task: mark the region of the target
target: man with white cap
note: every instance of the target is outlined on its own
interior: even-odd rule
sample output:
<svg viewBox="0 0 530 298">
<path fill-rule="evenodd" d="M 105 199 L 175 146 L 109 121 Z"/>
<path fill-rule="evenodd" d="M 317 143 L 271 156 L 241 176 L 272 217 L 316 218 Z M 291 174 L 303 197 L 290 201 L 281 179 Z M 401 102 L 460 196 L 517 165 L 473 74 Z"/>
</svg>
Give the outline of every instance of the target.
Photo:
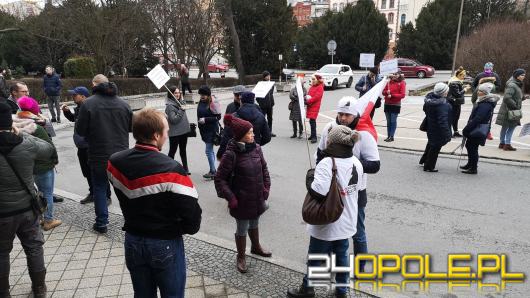
<svg viewBox="0 0 530 298">
<path fill-rule="evenodd" d="M 368 131 L 357 131 L 360 136 L 359 141 L 355 143 L 353 150 L 353 154 L 362 164 L 364 173 L 359 183 L 358 208 L 357 231 L 353 238 L 354 250 L 354 254 L 360 254 L 368 252 L 364 221 L 365 217 L 365 209 L 367 202 L 367 174 L 374 174 L 378 172 L 380 168 L 380 159 L 376 140 Z M 320 142 L 317 150 L 316 157 L 317 163 L 325 157 L 324 149 L 326 148 L 328 134 L 331 129 L 338 125 L 344 125 L 355 131 L 360 118 L 360 113 L 357 109 L 357 100 L 353 97 L 344 97 L 339 100 L 337 107 L 337 115 L 336 119 L 328 123 L 324 128 L 322 132 Z M 360 267 L 360 272 L 364 271 L 365 262 L 361 260 Z"/>
</svg>

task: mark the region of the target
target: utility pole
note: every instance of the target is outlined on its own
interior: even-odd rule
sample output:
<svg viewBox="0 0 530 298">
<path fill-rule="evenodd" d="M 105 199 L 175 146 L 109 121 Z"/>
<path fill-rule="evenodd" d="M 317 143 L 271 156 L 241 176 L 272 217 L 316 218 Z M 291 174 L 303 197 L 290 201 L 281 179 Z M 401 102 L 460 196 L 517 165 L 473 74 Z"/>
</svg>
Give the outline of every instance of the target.
<svg viewBox="0 0 530 298">
<path fill-rule="evenodd" d="M 452 67 L 451 75 L 454 73 L 456 61 L 456 57 L 458 48 L 460 32 L 461 28 L 461 24 L 463 12 L 464 0 L 461 0 L 461 4 L 459 16 L 458 26 L 456 40 L 454 51 Z"/>
</svg>

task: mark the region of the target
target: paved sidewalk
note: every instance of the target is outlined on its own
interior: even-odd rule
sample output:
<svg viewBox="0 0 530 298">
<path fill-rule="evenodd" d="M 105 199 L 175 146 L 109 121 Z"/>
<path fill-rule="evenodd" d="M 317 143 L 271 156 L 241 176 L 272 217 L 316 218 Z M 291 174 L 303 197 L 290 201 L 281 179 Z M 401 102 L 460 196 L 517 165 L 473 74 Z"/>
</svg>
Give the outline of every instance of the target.
<svg viewBox="0 0 530 298">
<path fill-rule="evenodd" d="M 48 272 L 46 278 L 49 297 L 132 297 L 134 293 L 129 273 L 125 265 L 123 242 L 124 233 L 121 229 L 124 217 L 114 214 L 109 214 L 110 225 L 107 235 L 98 234 L 90 230 L 93 220 L 93 205 L 84 205 L 67 199 L 62 203 L 54 204 L 56 217 L 63 220 L 63 224 L 53 230 L 44 233 L 46 241 L 44 248 L 45 260 Z M 190 237 L 185 236 L 185 241 L 187 264 L 186 298 L 217 297 L 249 298 L 254 297 L 285 297 L 286 289 L 298 286 L 304 276 L 300 273 L 247 255 L 249 270 L 248 274 L 240 274 L 235 267 L 236 252 Z M 16 240 L 11 256 L 11 272 L 10 276 L 11 292 L 12 297 L 28 297 L 31 293 L 31 283 L 27 270 L 25 255 L 19 242 Z M 376 297 L 362 292 L 351 290 L 351 297 Z M 319 289 L 316 297 L 334 297 Z"/>
</svg>

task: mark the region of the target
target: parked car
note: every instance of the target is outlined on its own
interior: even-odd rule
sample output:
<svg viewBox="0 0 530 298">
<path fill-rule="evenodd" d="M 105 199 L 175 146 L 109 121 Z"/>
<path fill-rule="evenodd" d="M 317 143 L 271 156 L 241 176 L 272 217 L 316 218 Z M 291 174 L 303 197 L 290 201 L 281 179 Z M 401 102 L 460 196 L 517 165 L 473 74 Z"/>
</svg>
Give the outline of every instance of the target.
<svg viewBox="0 0 530 298">
<path fill-rule="evenodd" d="M 340 85 L 344 85 L 348 88 L 350 88 L 353 82 L 353 73 L 350 66 L 342 64 L 326 64 L 315 73 L 322 76 L 326 87 L 331 87 L 334 91 Z"/>
<path fill-rule="evenodd" d="M 435 72 L 434 66 L 425 65 L 415 60 L 403 58 L 398 58 L 398 66 L 402 71 L 405 77 L 414 77 L 423 78 L 430 77 L 434 76 Z"/>
<path fill-rule="evenodd" d="M 229 65 L 227 64 L 209 64 L 208 67 L 208 71 L 211 72 L 218 72 L 216 73 L 223 72 L 227 72 L 229 68 Z"/>
</svg>

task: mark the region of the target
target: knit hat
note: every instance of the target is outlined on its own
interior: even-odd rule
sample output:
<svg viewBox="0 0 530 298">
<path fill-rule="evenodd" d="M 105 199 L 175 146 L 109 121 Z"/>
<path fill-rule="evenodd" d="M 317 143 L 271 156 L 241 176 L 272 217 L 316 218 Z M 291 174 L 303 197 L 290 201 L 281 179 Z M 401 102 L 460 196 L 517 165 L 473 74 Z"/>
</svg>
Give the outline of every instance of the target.
<svg viewBox="0 0 530 298">
<path fill-rule="evenodd" d="M 241 102 L 244 103 L 252 104 L 254 103 L 255 95 L 253 92 L 246 91 L 241 93 Z"/>
<path fill-rule="evenodd" d="M 321 81 L 323 80 L 321 79 L 323 79 L 321 75 L 317 74 L 313 74 L 312 77 L 314 77 L 316 80 Z"/>
<path fill-rule="evenodd" d="M 334 127 L 328 132 L 328 136 L 327 143 L 328 141 L 328 146 L 331 144 L 338 144 L 353 147 L 358 137 L 358 135 L 352 130 L 348 127 L 343 125 L 339 125 Z"/>
<path fill-rule="evenodd" d="M 342 113 L 349 114 L 357 116 L 359 116 L 359 112 L 356 107 L 357 103 L 357 99 L 353 97 L 349 96 L 345 96 L 340 99 L 337 105 L 337 113 Z"/>
<path fill-rule="evenodd" d="M 527 72 L 523 69 L 519 68 L 520 69 L 516 69 L 513 73 L 513 77 L 516 78 L 526 73 Z"/>
<path fill-rule="evenodd" d="M 271 75 L 269 71 L 265 71 L 262 73 L 262 77 L 264 78 Z"/>
<path fill-rule="evenodd" d="M 485 72 L 487 70 L 492 71 L 494 66 L 495 65 L 491 62 L 487 62 L 486 64 L 485 62 L 484 68 Z"/>
<path fill-rule="evenodd" d="M 495 87 L 496 86 L 492 83 L 489 82 L 481 84 L 478 87 L 478 91 L 481 91 L 485 95 L 489 95 Z"/>
<path fill-rule="evenodd" d="M 34 114 L 35 115 L 39 115 L 40 113 L 40 109 L 37 101 L 34 99 L 30 97 L 25 96 L 18 99 L 18 104 L 21 110 L 24 111 L 28 111 Z"/>
<path fill-rule="evenodd" d="M 238 85 L 233 88 L 233 94 L 240 94 L 244 92 L 245 90 L 246 92 L 246 90 L 245 86 L 241 85 Z"/>
<path fill-rule="evenodd" d="M 449 88 L 447 84 L 440 82 L 438 84 L 437 82 L 433 90 L 434 94 L 441 96 L 447 92 L 448 92 Z"/>
<path fill-rule="evenodd" d="M 198 89 L 198 94 L 201 95 L 211 96 L 211 90 L 208 86 L 204 85 L 202 86 Z"/>
<path fill-rule="evenodd" d="M 235 117 L 231 114 L 226 114 L 224 117 L 223 121 L 225 125 L 226 126 L 230 127 L 232 131 L 234 136 L 234 140 L 238 141 L 240 140 L 247 134 L 249 130 L 253 128 L 252 124 L 249 122 L 245 120 Z"/>
<path fill-rule="evenodd" d="M 3 130 L 11 130 L 13 122 L 12 117 L 12 111 L 10 106 L 6 103 L 0 102 L 0 129 Z"/>
</svg>

